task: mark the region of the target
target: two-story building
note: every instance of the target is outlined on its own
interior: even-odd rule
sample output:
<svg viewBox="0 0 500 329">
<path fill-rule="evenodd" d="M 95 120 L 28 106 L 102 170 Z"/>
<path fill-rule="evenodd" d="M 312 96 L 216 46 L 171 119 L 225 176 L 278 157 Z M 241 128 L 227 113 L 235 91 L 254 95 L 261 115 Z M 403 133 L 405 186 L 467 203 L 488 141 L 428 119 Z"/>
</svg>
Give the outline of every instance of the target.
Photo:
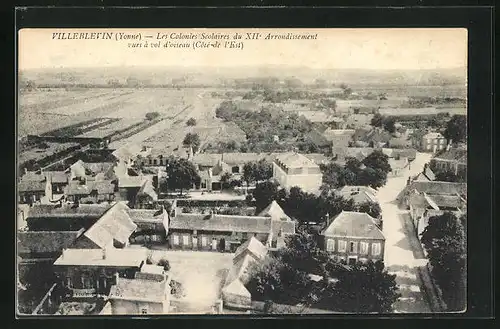
<svg viewBox="0 0 500 329">
<path fill-rule="evenodd" d="M 318 165 L 303 155 L 298 153 L 287 153 L 277 156 L 273 163 L 273 178 L 284 188 L 289 189 L 296 186 L 309 193 L 318 193 L 322 183 L 322 174 L 319 165 Z"/>
<path fill-rule="evenodd" d="M 410 215 L 417 232 L 418 236 L 420 236 L 428 224 L 429 218 L 435 216 L 439 216 L 447 212 L 451 212 L 458 218 L 465 214 L 466 210 L 466 200 L 459 195 L 430 195 L 426 193 L 421 193 L 415 192 L 410 197 Z"/>
<path fill-rule="evenodd" d="M 73 180 L 65 187 L 64 194 L 66 200 L 71 202 L 89 204 L 95 204 L 103 202 L 111 202 L 115 200 L 115 195 L 117 187 L 115 182 L 108 180 Z"/>
<path fill-rule="evenodd" d="M 195 214 L 179 213 L 179 211 L 174 211 L 171 215 L 168 225 L 168 245 L 174 249 L 200 250 L 223 251 L 233 251 L 243 243 L 252 237 L 254 237 L 265 245 L 271 248 L 278 248 L 284 244 L 284 240 L 288 235 L 295 234 L 295 221 L 279 219 L 270 215 L 258 216 L 248 216 L 209 214 Z"/>
<path fill-rule="evenodd" d="M 368 202 L 378 203 L 376 196 L 378 191 L 368 186 L 353 186 L 347 185 L 334 191 L 335 194 L 344 198 L 348 200 L 351 199 L 353 200 L 355 204 L 362 204 Z"/>
<path fill-rule="evenodd" d="M 36 203 L 41 203 L 44 197 L 52 198 L 52 185 L 49 179 L 44 175 L 43 175 L 30 172 L 25 174 L 17 184 L 18 198 L 18 204 L 27 204 L 31 206 Z"/>
<path fill-rule="evenodd" d="M 467 149 L 463 148 L 449 148 L 445 150 L 437 153 L 431 160 L 430 166 L 435 169 L 441 171 L 450 171 L 457 175 L 465 177 L 467 170 Z"/>
<path fill-rule="evenodd" d="M 364 262 L 370 260 L 376 261 L 384 259 L 385 238 L 383 233 L 377 226 L 376 220 L 367 214 L 363 213 L 342 211 L 339 215 L 337 215 L 321 234 L 323 238 L 323 247 L 335 260 L 349 264 L 353 264 L 359 261 Z"/>
<path fill-rule="evenodd" d="M 170 285 L 171 279 L 161 266 L 142 264 L 140 271 L 136 272 L 134 278 L 124 278 L 117 276 L 114 284 L 111 288 L 108 298 L 109 308 L 108 314 L 115 315 L 133 315 L 168 314 L 170 310 L 170 301 L 171 289 Z"/>
<path fill-rule="evenodd" d="M 447 145 L 447 143 L 446 139 L 441 133 L 437 132 L 429 132 L 422 137 L 421 142 L 421 150 L 427 152 L 432 152 L 434 153 L 441 150 L 446 149 Z"/>
<path fill-rule="evenodd" d="M 401 192 L 397 195 L 396 200 L 398 200 L 400 205 L 410 210 L 410 196 L 415 193 L 420 194 L 426 193 L 429 195 L 450 195 L 454 196 L 458 195 L 463 198 L 467 200 L 467 184 L 465 183 L 446 182 L 438 181 L 413 180 L 413 181 L 409 178 L 406 185 Z"/>
</svg>

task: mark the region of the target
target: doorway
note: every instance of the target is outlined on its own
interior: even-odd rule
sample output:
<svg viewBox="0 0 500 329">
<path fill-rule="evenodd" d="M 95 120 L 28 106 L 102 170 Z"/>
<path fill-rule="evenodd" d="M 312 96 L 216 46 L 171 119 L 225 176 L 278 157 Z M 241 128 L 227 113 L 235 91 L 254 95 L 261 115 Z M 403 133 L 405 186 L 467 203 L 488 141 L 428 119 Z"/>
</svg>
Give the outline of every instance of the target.
<svg viewBox="0 0 500 329">
<path fill-rule="evenodd" d="M 355 265 L 357 261 L 357 257 L 350 256 L 349 258 L 348 256 L 348 265 Z"/>
<path fill-rule="evenodd" d="M 219 251 L 221 251 L 221 252 L 225 251 L 226 243 L 225 244 L 225 239 L 223 238 L 221 238 L 219 242 Z"/>
</svg>

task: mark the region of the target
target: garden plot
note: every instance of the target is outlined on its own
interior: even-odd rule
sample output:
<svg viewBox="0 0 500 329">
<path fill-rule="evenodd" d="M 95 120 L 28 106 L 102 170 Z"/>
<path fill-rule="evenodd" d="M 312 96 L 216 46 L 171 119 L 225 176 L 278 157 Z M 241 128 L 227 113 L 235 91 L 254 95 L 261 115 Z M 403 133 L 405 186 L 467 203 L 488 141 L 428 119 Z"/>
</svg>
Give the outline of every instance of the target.
<svg viewBox="0 0 500 329">
<path fill-rule="evenodd" d="M 134 125 L 141 123 L 145 119 L 122 119 L 118 121 L 113 122 L 108 125 L 103 126 L 96 129 L 91 130 L 85 133 L 78 136 L 78 137 L 97 138 L 104 138 L 111 135 L 116 132 L 124 130 Z"/>
<path fill-rule="evenodd" d="M 81 103 L 69 105 L 51 109 L 45 112 L 55 114 L 76 115 L 93 110 L 104 105 L 119 101 L 123 101 L 132 99 L 133 95 L 131 94 L 120 93 L 116 94 L 111 94 L 104 97 L 89 97 Z"/>
</svg>

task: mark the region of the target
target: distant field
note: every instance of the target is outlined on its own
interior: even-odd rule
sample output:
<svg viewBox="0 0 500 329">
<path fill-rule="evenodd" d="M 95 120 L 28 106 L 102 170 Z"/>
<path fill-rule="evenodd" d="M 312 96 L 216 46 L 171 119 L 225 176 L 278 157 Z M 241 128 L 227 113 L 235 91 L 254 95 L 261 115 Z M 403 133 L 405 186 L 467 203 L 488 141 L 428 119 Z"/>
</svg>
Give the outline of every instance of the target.
<svg viewBox="0 0 500 329">
<path fill-rule="evenodd" d="M 429 86 L 421 85 L 407 86 L 403 85 L 401 86 L 389 85 L 385 86 L 383 85 L 370 85 L 370 86 L 358 84 L 350 84 L 350 87 L 356 92 L 362 94 L 370 92 L 377 94 L 382 93 L 386 93 L 393 98 L 394 96 L 401 97 L 423 96 L 432 97 L 467 97 L 467 88 L 464 80 L 464 85 Z"/>
</svg>

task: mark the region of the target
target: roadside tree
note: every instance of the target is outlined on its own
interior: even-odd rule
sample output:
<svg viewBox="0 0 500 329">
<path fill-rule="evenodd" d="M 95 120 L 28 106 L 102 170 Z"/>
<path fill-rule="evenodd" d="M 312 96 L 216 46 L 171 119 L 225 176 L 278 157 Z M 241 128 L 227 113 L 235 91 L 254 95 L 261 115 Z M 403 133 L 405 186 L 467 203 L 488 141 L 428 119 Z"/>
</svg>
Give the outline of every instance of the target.
<svg viewBox="0 0 500 329">
<path fill-rule="evenodd" d="M 195 167 L 191 162 L 186 159 L 180 158 L 172 158 L 167 159 L 166 173 L 167 171 L 167 188 L 172 191 L 180 190 L 181 196 L 183 191 L 192 188 L 193 185 L 199 183 L 200 178 Z"/>
</svg>

